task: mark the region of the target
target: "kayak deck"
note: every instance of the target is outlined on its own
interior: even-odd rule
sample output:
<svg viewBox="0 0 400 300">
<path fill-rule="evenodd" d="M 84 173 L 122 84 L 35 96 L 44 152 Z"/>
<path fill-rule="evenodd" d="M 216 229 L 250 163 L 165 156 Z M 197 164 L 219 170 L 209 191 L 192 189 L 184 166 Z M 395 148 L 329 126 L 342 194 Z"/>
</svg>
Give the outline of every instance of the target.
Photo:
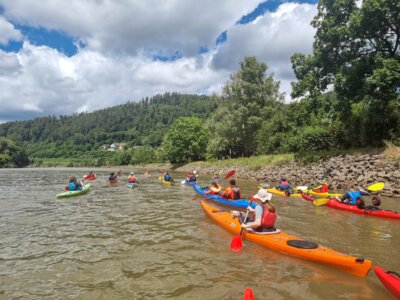
<svg viewBox="0 0 400 300">
<path fill-rule="evenodd" d="M 289 246 L 287 242 L 290 240 L 302 240 L 295 236 L 290 235 L 280 231 L 279 233 L 266 235 L 261 235 L 243 231 L 243 238 L 256 243 L 273 250 L 294 256 L 324 264 L 337 268 L 355 275 L 363 277 L 367 275 L 371 267 L 371 261 L 347 255 L 327 248 L 319 245 L 314 249 L 305 249 Z M 207 215 L 217 223 L 224 228 L 236 235 L 239 235 L 241 226 L 237 218 L 234 219 L 229 212 L 222 212 L 201 200 L 202 207 L 206 215 Z"/>
<path fill-rule="evenodd" d="M 274 187 L 272 188 L 267 189 L 268 192 L 271 193 L 281 196 L 286 196 L 285 191 L 283 191 L 279 190 Z M 301 194 L 297 193 L 293 193 L 289 195 L 292 197 L 301 197 Z"/>
<path fill-rule="evenodd" d="M 250 201 L 246 199 L 229 200 L 224 198 L 220 195 L 212 194 L 207 194 L 204 192 L 210 189 L 207 187 L 201 188 L 201 187 L 197 185 L 193 185 L 194 190 L 203 197 L 214 201 L 217 203 L 225 205 L 244 209 L 248 207 L 250 205 Z M 258 204 L 257 204 L 253 202 L 252 204 L 251 204 L 254 209 Z"/>
<path fill-rule="evenodd" d="M 81 195 L 85 194 L 89 191 L 90 187 L 90 184 L 87 184 L 83 186 L 81 190 L 69 191 L 58 194 L 56 196 L 57 199 L 63 198 L 67 198 Z"/>
<path fill-rule="evenodd" d="M 341 197 L 344 195 L 340 193 L 318 192 L 316 192 L 312 190 L 310 190 L 307 192 L 311 195 L 318 197 L 324 197 L 322 198 L 329 197 L 337 197 L 335 196 Z"/>
</svg>

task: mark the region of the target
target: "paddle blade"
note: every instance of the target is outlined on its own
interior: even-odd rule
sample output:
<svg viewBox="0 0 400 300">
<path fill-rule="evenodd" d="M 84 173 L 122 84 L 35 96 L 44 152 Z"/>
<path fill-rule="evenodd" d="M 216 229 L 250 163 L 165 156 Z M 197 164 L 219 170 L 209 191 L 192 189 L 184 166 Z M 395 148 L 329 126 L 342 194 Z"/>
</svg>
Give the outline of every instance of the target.
<svg viewBox="0 0 400 300">
<path fill-rule="evenodd" d="M 254 296 L 253 292 L 251 288 L 246 288 L 244 294 L 243 300 L 254 300 Z"/>
<path fill-rule="evenodd" d="M 237 170 L 230 170 L 232 171 L 228 172 L 224 178 L 225 179 L 226 179 L 234 175 L 236 171 Z"/>
<path fill-rule="evenodd" d="M 315 200 L 314 199 L 313 203 L 315 206 L 319 206 L 324 205 L 331 199 L 328 198 L 323 198 Z"/>
<path fill-rule="evenodd" d="M 384 186 L 384 182 L 380 182 L 376 183 L 372 185 L 367 188 L 370 191 L 378 191 L 383 189 L 385 185 Z"/>
<path fill-rule="evenodd" d="M 238 252 L 242 249 L 243 245 L 242 239 L 240 235 L 232 238 L 231 242 L 230 247 L 232 251 Z"/>
</svg>

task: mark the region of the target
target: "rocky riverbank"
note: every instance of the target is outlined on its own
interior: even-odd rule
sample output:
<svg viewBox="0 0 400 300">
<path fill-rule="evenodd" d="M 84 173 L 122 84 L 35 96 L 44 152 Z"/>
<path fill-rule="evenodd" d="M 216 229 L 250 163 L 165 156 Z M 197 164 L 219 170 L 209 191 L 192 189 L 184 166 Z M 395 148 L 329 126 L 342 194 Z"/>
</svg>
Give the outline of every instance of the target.
<svg viewBox="0 0 400 300">
<path fill-rule="evenodd" d="M 387 160 L 381 155 L 344 155 L 317 162 L 306 166 L 302 166 L 294 161 L 283 166 L 267 165 L 257 170 L 250 170 L 245 167 L 231 166 L 223 169 L 216 167 L 196 167 L 196 170 L 202 174 L 215 174 L 213 173 L 225 174 L 232 169 L 236 169 L 236 177 L 244 179 L 276 183 L 282 176 L 289 180 L 295 185 L 305 185 L 308 183 L 316 183 L 320 177 L 324 175 L 326 171 L 329 167 L 333 167 L 333 171 L 325 178 L 332 190 L 345 190 L 348 183 L 353 183 L 360 187 L 364 188 L 373 183 L 381 181 L 385 182 L 385 189 L 381 192 L 382 196 L 400 198 L 400 162 L 395 160 Z M 194 170 L 189 164 L 178 168 L 175 170 L 185 172 Z"/>
</svg>

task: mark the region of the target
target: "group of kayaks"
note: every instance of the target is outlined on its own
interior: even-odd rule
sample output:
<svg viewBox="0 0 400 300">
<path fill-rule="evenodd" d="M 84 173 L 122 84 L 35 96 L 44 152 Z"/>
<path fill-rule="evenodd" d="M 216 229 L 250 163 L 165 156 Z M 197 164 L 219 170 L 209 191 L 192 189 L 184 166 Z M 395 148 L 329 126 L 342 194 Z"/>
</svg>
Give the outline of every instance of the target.
<svg viewBox="0 0 400 300">
<path fill-rule="evenodd" d="M 91 184 L 84 184 L 81 189 L 77 190 L 69 191 L 68 190 L 62 193 L 57 194 L 55 198 L 60 199 L 74 197 L 86 194 L 89 190 L 91 186 Z M 83 181 L 92 181 L 96 179 L 96 174 L 94 174 L 90 176 L 84 176 L 82 180 Z M 112 180 L 108 180 L 108 182 L 110 186 L 114 186 L 118 184 L 119 180 L 117 177 L 116 179 Z M 126 187 L 133 188 L 139 187 L 139 183 L 135 182 L 135 183 L 128 182 Z M 67 186 L 66 189 L 68 188 Z"/>
<path fill-rule="evenodd" d="M 251 231 L 243 230 L 242 238 L 279 252 L 331 266 L 355 275 L 363 277 L 367 275 L 372 266 L 372 261 L 360 257 L 356 257 L 341 253 L 313 242 L 305 240 L 288 234 L 278 229 L 275 231 L 263 233 L 258 233 Z M 203 188 L 198 185 L 193 185 L 193 190 L 205 199 L 201 201 L 201 206 L 205 214 L 220 226 L 229 231 L 235 235 L 239 235 L 241 231 L 241 225 L 238 220 L 229 212 L 224 211 L 206 202 L 206 199 L 210 200 L 218 204 L 243 209 L 247 207 L 251 204 L 254 207 L 256 203 L 245 199 L 231 200 L 225 199 L 218 195 L 205 194 L 208 188 Z M 398 273 L 383 270 L 382 268 L 375 266 L 374 271 L 379 279 L 388 290 L 396 297 L 400 299 L 400 278 Z M 359 214 L 371 215 L 380 217 L 400 219 L 400 214 L 385 210 L 371 211 L 359 209 L 355 206 L 341 203 L 334 199 L 330 199 L 326 205 L 335 208 L 355 212 Z M 301 192 L 292 194 L 289 196 L 301 197 L 308 201 L 319 199 L 309 193 L 306 194 Z M 267 191 L 283 196 L 286 196 L 284 192 L 273 188 Z M 332 193 L 328 196 L 342 195 Z"/>
</svg>

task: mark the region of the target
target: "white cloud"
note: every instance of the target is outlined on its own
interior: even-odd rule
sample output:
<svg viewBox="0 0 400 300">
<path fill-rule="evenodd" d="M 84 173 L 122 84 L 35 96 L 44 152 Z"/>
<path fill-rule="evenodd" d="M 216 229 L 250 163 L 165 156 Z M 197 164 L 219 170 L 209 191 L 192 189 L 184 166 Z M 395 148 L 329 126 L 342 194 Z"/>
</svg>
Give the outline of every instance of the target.
<svg viewBox="0 0 400 300">
<path fill-rule="evenodd" d="M 201 0 L 168 0 L 120 0 L 116 1 L 106 0 L 97 1 L 65 0 L 42 0 L 39 5 L 38 0 L 1 0 L 6 16 L 12 20 L 34 26 L 40 26 L 50 29 L 61 30 L 87 43 L 89 49 L 102 52 L 127 53 L 134 55 L 141 51 L 153 54 L 169 55 L 181 50 L 185 56 L 195 54 L 201 46 L 213 46 L 218 35 L 232 25 L 243 15 L 252 11 L 261 0 Z"/>
<path fill-rule="evenodd" d="M 290 82 L 295 79 L 291 66 L 290 57 L 296 52 L 307 53 L 311 53 L 314 33 L 315 35 L 315 30 L 311 27 L 310 23 L 317 11 L 316 5 L 287 3 L 281 5 L 276 12 L 271 13 L 267 13 L 263 16 L 256 19 L 253 23 L 235 27 L 230 29 L 228 33 L 228 40 L 220 48 L 214 59 L 214 67 L 218 69 L 223 68 L 232 71 L 237 69 L 240 61 L 246 56 L 256 56 L 259 60 L 267 63 L 269 67 L 268 71 L 274 73 L 276 79 L 281 80 L 281 90 L 286 93 L 286 99 L 289 100 L 290 90 Z"/>
<path fill-rule="evenodd" d="M 261 0 L 244 1 L 240 0 L 170 1 L 155 0 L 149 1 L 74 0 L 42 1 L 39 6 L 36 0 L 0 0 L 7 18 L 12 21 L 52 29 L 58 29 L 86 42 L 87 46 L 71 57 L 45 46 L 36 46 L 26 41 L 19 53 L 7 53 L 0 51 L 0 120 L 19 119 L 51 114 L 70 114 L 74 112 L 90 111 L 123 103 L 129 100 L 136 101 L 144 97 L 166 92 L 197 93 L 219 93 L 223 84 L 228 80 L 229 74 L 238 70 L 240 61 L 246 56 L 253 55 L 266 62 L 281 82 L 282 90 L 290 94 L 290 82 L 295 77 L 291 71 L 290 56 L 297 51 L 308 54 L 311 50 L 314 32 L 309 24 L 316 11 L 316 5 L 282 4 L 276 13 L 268 13 L 247 25 L 234 25 L 240 17 L 253 10 Z M 183 57 L 173 62 L 152 61 L 151 54 L 169 55 L 177 50 L 182 51 Z M 228 28 L 228 41 L 217 49 L 213 49 L 217 36 Z M 205 54 L 197 54 L 199 46 L 206 46 L 213 50 Z"/>
<path fill-rule="evenodd" d="M 194 58 L 185 58 L 172 62 L 165 62 L 153 61 L 144 57 L 117 57 L 107 56 L 97 52 L 85 49 L 70 58 L 55 50 L 44 46 L 35 46 L 25 42 L 20 52 L 16 54 L 0 53 L 0 64 L 4 57 L 15 62 L 15 69 L 20 71 L 0 77 L 0 104 L 1 108 L 0 117 L 5 118 L 2 114 L 13 115 L 35 115 L 40 112 L 47 114 L 67 114 L 75 112 L 89 111 L 114 105 L 131 100 L 135 101 L 147 96 L 151 96 L 158 93 L 171 92 L 192 93 L 201 92 L 208 93 L 215 88 L 215 83 L 224 81 L 228 74 L 224 71 L 213 70 L 210 65 L 210 54 L 204 54 L 200 57 Z"/>
<path fill-rule="evenodd" d="M 18 41 L 22 39 L 22 35 L 19 31 L 15 29 L 14 25 L 7 21 L 4 17 L 0 16 L 0 44 L 2 45 L 6 45 L 12 40 Z"/>
</svg>

